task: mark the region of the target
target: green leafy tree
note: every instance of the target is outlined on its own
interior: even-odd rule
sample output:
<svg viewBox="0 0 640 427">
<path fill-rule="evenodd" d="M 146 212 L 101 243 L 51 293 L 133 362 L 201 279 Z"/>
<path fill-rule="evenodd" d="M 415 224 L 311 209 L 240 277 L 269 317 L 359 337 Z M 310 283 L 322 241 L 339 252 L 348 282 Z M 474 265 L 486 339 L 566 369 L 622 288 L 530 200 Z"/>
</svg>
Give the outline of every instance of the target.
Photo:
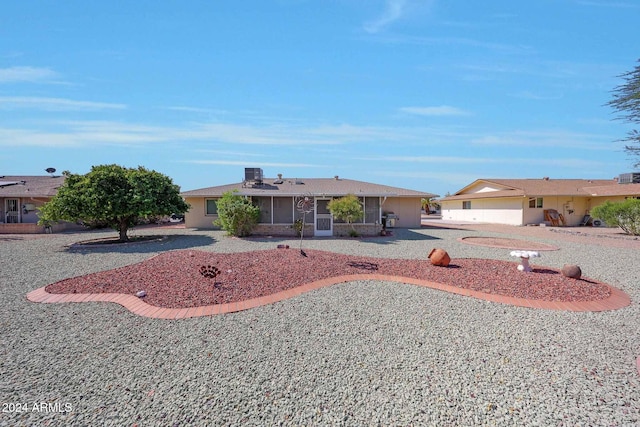
<svg viewBox="0 0 640 427">
<path fill-rule="evenodd" d="M 360 219 L 364 216 L 364 211 L 361 203 L 355 195 L 350 194 L 340 198 L 331 200 L 327 206 L 329 210 L 335 218 L 347 221 L 347 223 L 351 225 L 353 231 L 355 232 L 355 228 L 352 223 Z"/>
<path fill-rule="evenodd" d="M 247 199 L 237 194 L 236 189 L 232 192 L 225 192 L 220 199 L 217 200 L 217 210 L 218 218 L 214 221 L 214 225 L 219 226 L 230 235 L 241 237 L 250 235 L 256 227 L 260 217 L 260 211 L 259 207 L 255 206 Z"/>
<path fill-rule="evenodd" d="M 422 209 L 424 209 L 426 214 L 429 214 L 430 210 L 437 210 L 440 206 L 439 202 L 437 201 L 433 198 L 422 198 L 421 201 Z"/>
<path fill-rule="evenodd" d="M 613 99 L 606 104 L 611 107 L 617 112 L 621 114 L 618 118 L 628 123 L 636 124 L 640 124 L 640 64 L 631 71 L 618 76 L 624 79 L 624 84 L 617 86 L 613 91 Z M 627 143 L 625 147 L 626 151 L 631 154 L 636 156 L 640 156 L 640 130 L 634 129 L 628 132 L 627 137 L 621 140 Z M 640 160 L 633 167 L 640 167 Z"/>
<path fill-rule="evenodd" d="M 78 221 L 103 223 L 119 232 L 119 240 L 123 242 L 128 240 L 127 231 L 140 219 L 156 216 L 185 213 L 190 207 L 179 195 L 180 189 L 165 175 L 141 166 L 135 169 L 112 164 L 95 166 L 85 175 L 73 174 L 67 171 L 63 173 L 66 179 L 54 197 L 40 209 L 40 225 L 58 221 Z"/>
<path fill-rule="evenodd" d="M 640 235 L 640 200 L 636 199 L 628 199 L 622 202 L 616 202 L 606 201 L 604 204 L 597 206 L 591 210 L 591 216 L 603 220 L 607 225 L 620 227 L 626 233 L 632 235 Z"/>
</svg>

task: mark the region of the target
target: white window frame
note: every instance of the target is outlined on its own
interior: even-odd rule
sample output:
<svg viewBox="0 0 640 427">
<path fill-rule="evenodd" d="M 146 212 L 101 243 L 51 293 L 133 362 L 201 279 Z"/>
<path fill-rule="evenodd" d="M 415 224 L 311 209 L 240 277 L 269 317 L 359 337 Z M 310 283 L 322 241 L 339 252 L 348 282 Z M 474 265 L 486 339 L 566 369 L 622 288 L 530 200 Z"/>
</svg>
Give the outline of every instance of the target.
<svg viewBox="0 0 640 427">
<path fill-rule="evenodd" d="M 541 197 L 530 197 L 529 200 L 529 208 L 534 209 L 539 209 L 543 208 L 543 198 Z M 532 205 L 533 203 L 533 207 Z"/>
</svg>

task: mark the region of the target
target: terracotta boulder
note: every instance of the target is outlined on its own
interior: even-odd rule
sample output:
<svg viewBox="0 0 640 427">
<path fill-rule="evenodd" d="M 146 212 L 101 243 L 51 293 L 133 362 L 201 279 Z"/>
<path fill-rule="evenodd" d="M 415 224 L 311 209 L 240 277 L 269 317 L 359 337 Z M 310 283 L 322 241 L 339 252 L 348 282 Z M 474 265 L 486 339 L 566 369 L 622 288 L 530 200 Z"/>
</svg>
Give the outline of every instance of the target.
<svg viewBox="0 0 640 427">
<path fill-rule="evenodd" d="M 573 265 L 567 264 L 565 265 L 564 265 L 561 271 L 564 276 L 567 277 L 576 279 L 580 279 L 582 273 L 580 267 L 576 265 Z"/>
<path fill-rule="evenodd" d="M 431 260 L 432 265 L 439 266 L 447 267 L 450 262 L 450 257 L 447 252 L 443 249 L 437 248 L 433 248 L 427 257 Z"/>
</svg>

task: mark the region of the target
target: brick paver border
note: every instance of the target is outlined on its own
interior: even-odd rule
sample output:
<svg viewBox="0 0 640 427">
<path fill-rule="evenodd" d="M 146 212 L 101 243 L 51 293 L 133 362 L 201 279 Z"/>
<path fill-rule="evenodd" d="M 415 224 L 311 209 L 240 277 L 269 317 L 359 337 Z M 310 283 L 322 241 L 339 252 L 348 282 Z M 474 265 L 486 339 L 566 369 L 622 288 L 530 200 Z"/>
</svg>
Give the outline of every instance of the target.
<svg viewBox="0 0 640 427">
<path fill-rule="evenodd" d="M 466 289 L 440 283 L 406 277 L 377 274 L 358 274 L 354 275 L 343 275 L 316 281 L 287 290 L 260 297 L 238 302 L 187 308 L 165 308 L 153 306 L 133 295 L 110 293 L 72 294 L 49 294 L 43 287 L 27 293 L 27 299 L 32 302 L 41 303 L 90 302 L 113 302 L 121 305 L 133 313 L 145 317 L 161 319 L 180 319 L 229 313 L 246 310 L 288 299 L 313 290 L 344 282 L 368 280 L 389 281 L 398 282 L 436 289 L 460 295 L 516 306 L 540 309 L 574 311 L 580 312 L 589 311 L 605 311 L 619 309 L 630 305 L 631 300 L 628 294 L 614 287 L 607 285 L 610 290 L 610 296 L 602 300 L 578 302 L 561 302 L 534 300 L 504 296 Z M 638 364 L 640 370 L 640 358 Z"/>
</svg>

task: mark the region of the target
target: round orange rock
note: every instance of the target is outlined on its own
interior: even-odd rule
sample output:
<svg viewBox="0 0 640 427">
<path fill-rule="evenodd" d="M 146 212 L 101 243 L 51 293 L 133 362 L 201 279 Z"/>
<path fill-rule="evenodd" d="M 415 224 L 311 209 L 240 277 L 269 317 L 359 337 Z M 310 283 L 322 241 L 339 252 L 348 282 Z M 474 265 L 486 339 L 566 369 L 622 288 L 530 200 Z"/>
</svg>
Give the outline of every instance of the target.
<svg viewBox="0 0 640 427">
<path fill-rule="evenodd" d="M 428 257 L 433 265 L 438 266 L 443 266 L 445 267 L 449 265 L 450 261 L 450 257 L 447 252 L 443 249 L 437 248 L 433 248 L 429 254 Z"/>
</svg>

